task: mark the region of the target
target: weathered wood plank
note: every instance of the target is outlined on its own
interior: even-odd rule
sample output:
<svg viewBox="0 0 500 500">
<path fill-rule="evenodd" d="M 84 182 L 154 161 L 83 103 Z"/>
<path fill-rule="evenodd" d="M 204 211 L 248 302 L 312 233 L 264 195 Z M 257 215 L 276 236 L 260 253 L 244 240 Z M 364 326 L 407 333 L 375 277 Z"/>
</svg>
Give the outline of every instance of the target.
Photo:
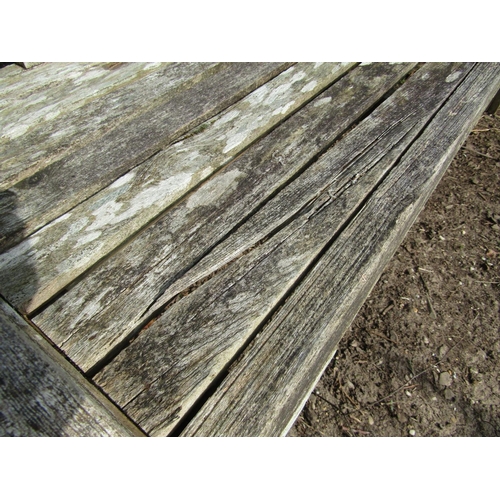
<svg viewBox="0 0 500 500">
<path fill-rule="evenodd" d="M 14 160 L 21 171 L 32 158 L 40 160 L 36 155 L 40 151 L 34 149 L 34 141 L 45 155 L 50 151 L 50 137 L 54 135 L 52 148 L 57 149 L 63 142 L 62 137 L 66 131 L 61 117 L 82 106 L 91 99 L 101 98 L 107 93 L 120 86 L 126 85 L 166 67 L 169 63 L 160 65 L 148 63 L 108 63 L 88 64 L 82 63 L 70 64 L 50 63 L 58 69 L 57 73 L 49 72 L 53 80 L 39 79 L 38 73 L 23 74 L 22 78 L 3 79 L 1 92 L 0 117 L 1 128 L 0 147 L 2 165 L 1 170 L 0 187 L 8 187 L 4 179 L 8 167 Z M 33 127 L 37 127 L 39 135 L 30 134 L 27 140 L 22 140 Z M 45 128 L 58 117 L 56 127 Z M 77 142 L 78 136 L 73 134 L 73 142 Z M 85 128 L 81 128 L 79 134 L 85 134 Z M 22 158 L 16 159 L 16 154 L 22 154 Z M 147 86 L 148 78 L 142 82 Z M 65 143 L 70 143 L 69 138 Z M 82 119 L 82 125 L 86 124 Z M 43 144 L 49 141 L 48 145 Z"/>
<path fill-rule="evenodd" d="M 35 69 L 29 73 L 29 78 L 26 78 L 27 74 L 23 69 L 15 65 L 10 65 L 0 73 L 0 96 L 2 99 L 2 106 L 14 99 L 16 94 L 26 97 L 44 87 L 51 85 L 57 86 L 65 83 L 69 79 L 73 78 L 73 72 L 79 71 L 83 68 L 89 68 L 97 63 L 79 62 L 77 63 L 51 63 Z"/>
<path fill-rule="evenodd" d="M 142 164 L 97 194 L 0 257 L 0 274 L 5 284 L 1 291 L 15 304 L 30 311 L 58 291 L 146 224 L 200 182 L 231 160 L 246 147 L 277 124 L 348 70 L 351 64 L 331 63 L 316 67 L 312 64 L 299 64 L 264 85 L 203 126 L 201 131 L 173 145 Z M 17 276 L 14 281 L 6 276 Z"/>
<path fill-rule="evenodd" d="M 425 69 L 415 75 L 414 93 L 394 96 L 392 106 L 386 108 L 390 113 L 380 113 L 364 123 L 365 129 L 373 128 L 372 121 L 385 124 L 376 137 L 356 130 L 343 141 L 343 148 L 335 147 L 282 191 L 278 205 L 287 222 L 279 231 L 253 250 L 232 263 L 208 282 L 172 306 L 95 378 L 110 396 L 121 405 L 130 416 L 155 436 L 166 434 L 238 352 L 325 247 L 393 165 L 448 95 L 458 84 L 468 65 L 436 65 L 435 71 Z M 289 204 L 300 191 L 314 197 L 289 212 Z M 415 98 L 419 98 L 419 108 L 415 110 Z M 458 75 L 450 82 L 445 81 L 451 75 Z M 422 77 L 428 77 L 430 81 L 422 82 Z"/>
<path fill-rule="evenodd" d="M 10 306 L 0 299 L 0 436 L 139 436 L 144 434 L 125 417 L 60 355 L 27 323 Z"/>
<path fill-rule="evenodd" d="M 79 63 L 72 64 L 50 63 L 48 74 L 41 74 L 36 70 L 25 77 L 3 81 L 0 112 L 0 189 L 6 189 L 88 142 L 147 105 L 147 100 L 139 97 L 148 94 L 152 85 L 162 87 L 162 80 L 156 76 L 163 73 L 168 65 L 155 66 L 147 63 L 136 63 L 119 66 L 106 63 L 97 64 Z M 126 85 L 131 85 L 129 94 L 125 89 Z"/>
<path fill-rule="evenodd" d="M 361 159 L 368 163 L 367 154 L 376 158 L 378 153 L 386 155 L 394 153 L 386 143 L 387 137 L 383 134 L 392 134 L 388 137 L 392 144 L 400 139 L 404 145 L 411 139 L 454 88 L 458 84 L 458 80 L 444 81 L 447 77 L 459 71 L 461 79 L 473 65 L 434 63 L 426 66 L 391 98 L 376 110 L 351 134 L 350 139 L 339 144 L 336 151 L 336 162 L 353 168 Z M 284 225 L 304 207 L 313 202 L 319 192 L 324 192 L 334 179 L 340 183 L 343 174 L 336 173 L 325 167 L 322 162 L 318 162 L 309 168 L 308 172 L 279 193 L 234 232 L 212 249 L 209 254 L 167 288 L 156 300 L 155 304 L 158 308 L 177 295 L 210 275 L 254 246 Z M 371 141 L 368 152 L 360 152 L 357 145 Z M 436 88 L 429 84 L 429 77 L 436 80 Z M 417 99 L 421 102 L 418 107 L 414 107 L 412 101 Z"/>
<path fill-rule="evenodd" d="M 124 78 L 124 83 L 136 74 L 141 69 L 149 72 L 171 63 L 115 63 L 76 62 L 72 63 L 46 63 L 27 72 L 14 65 L 9 66 L 0 72 L 0 110 L 15 104 L 22 104 L 23 100 L 37 100 L 43 90 L 50 90 L 60 94 L 61 98 L 69 98 L 71 103 L 72 98 L 66 95 L 66 92 L 59 92 L 61 88 L 71 89 L 79 93 L 79 87 L 84 83 L 89 86 L 89 90 L 109 86 L 110 82 Z M 122 76 L 115 74 L 118 67 L 123 71 Z"/>
<path fill-rule="evenodd" d="M 201 63 L 182 64 L 178 63 L 151 67 L 148 63 L 137 67 L 124 66 L 113 69 L 84 65 L 76 69 L 70 64 L 71 71 L 63 65 L 61 73 L 68 74 L 67 81 L 55 82 L 27 92 L 16 91 L 14 87 L 7 97 L 14 96 L 12 105 L 0 113 L 0 122 L 2 126 L 0 142 L 0 187 L 7 189 L 96 139 L 161 101 L 168 101 L 180 91 L 189 87 L 221 68 L 219 64 Z M 107 72 L 110 76 L 102 81 L 98 77 Z"/>
<path fill-rule="evenodd" d="M 72 63 L 47 63 L 42 67 L 36 68 L 29 72 L 24 71 L 16 66 L 8 66 L 9 71 L 1 70 L 0 75 L 0 111 L 10 107 L 22 105 L 24 99 L 28 105 L 41 101 L 40 97 L 43 91 L 48 91 L 47 99 L 51 100 L 52 91 L 63 99 L 68 98 L 68 103 L 72 103 L 82 91 L 81 86 L 84 82 L 88 84 L 90 92 L 101 91 L 117 82 L 122 78 L 127 81 L 143 69 L 151 71 L 158 67 L 158 63 L 107 63 L 76 62 Z M 66 95 L 71 89 L 77 93 L 75 97 Z M 116 67 L 121 67 L 123 75 L 116 74 Z M 60 91 L 66 89 L 65 93 Z"/>
<path fill-rule="evenodd" d="M 311 159 L 327 147 L 368 108 L 390 89 L 413 65 L 396 65 L 362 66 L 351 72 L 214 176 L 144 231 L 130 243 L 97 268 L 35 318 L 35 322 L 84 370 L 89 369 L 157 309 L 155 301 L 165 289 L 224 238 L 256 208 L 306 166 Z"/>
<path fill-rule="evenodd" d="M 39 228 L 66 212 L 163 148 L 193 127 L 210 118 L 281 72 L 289 64 L 271 63 L 233 63 L 189 86 L 182 92 L 175 92 L 171 99 L 167 95 L 141 113 L 128 119 L 72 153 L 54 162 L 0 194 L 0 198 L 6 206 L 13 203 L 17 206 L 15 216 L 8 210 L 0 214 L 3 236 L 0 247 L 4 249 L 12 246 Z M 90 118 L 99 121 L 108 114 L 106 109 Z M 148 95 L 141 94 L 140 99 L 147 101 Z M 166 71 L 173 66 L 167 66 Z"/>
<path fill-rule="evenodd" d="M 0 89 L 3 84 L 3 83 L 7 78 L 10 79 L 14 76 L 19 74 L 24 71 L 19 67 L 14 64 L 8 64 L 7 62 L 7 66 L 0 67 Z"/>
<path fill-rule="evenodd" d="M 430 195 L 461 145 L 479 118 L 493 95 L 495 86 L 500 83 L 500 65 L 477 65 L 420 137 L 373 195 L 360 213 L 333 244 L 260 334 L 258 340 L 231 370 L 228 376 L 185 430 L 184 435 L 254 435 L 265 436 L 286 434 L 322 372 L 330 360 L 337 344 Z"/>
</svg>

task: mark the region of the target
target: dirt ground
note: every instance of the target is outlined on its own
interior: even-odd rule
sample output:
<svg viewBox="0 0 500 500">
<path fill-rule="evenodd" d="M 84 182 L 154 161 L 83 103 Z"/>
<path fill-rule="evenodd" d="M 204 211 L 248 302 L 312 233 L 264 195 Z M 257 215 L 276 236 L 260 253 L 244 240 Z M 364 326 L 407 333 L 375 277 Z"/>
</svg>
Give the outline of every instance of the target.
<svg viewBox="0 0 500 500">
<path fill-rule="evenodd" d="M 337 351 L 288 436 L 500 436 L 500 111 L 494 116 L 484 115 L 458 154 L 341 342 Z"/>
</svg>

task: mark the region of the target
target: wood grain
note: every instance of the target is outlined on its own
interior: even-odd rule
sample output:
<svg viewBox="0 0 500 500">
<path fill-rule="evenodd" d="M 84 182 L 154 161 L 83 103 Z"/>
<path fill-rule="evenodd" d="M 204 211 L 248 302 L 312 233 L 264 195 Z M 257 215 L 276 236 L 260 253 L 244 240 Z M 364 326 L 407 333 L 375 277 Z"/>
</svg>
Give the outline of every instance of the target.
<svg viewBox="0 0 500 500">
<path fill-rule="evenodd" d="M 136 423 L 152 435 L 166 435 L 181 429 L 191 420 L 182 435 L 284 435 L 329 361 L 340 338 L 467 135 L 500 87 L 500 64 L 435 63 L 425 65 L 403 83 L 401 79 L 413 65 L 362 64 L 310 102 L 289 116 L 292 97 L 283 89 L 269 96 L 278 117 L 273 131 L 260 132 L 240 148 L 245 114 L 218 116 L 201 129 L 189 131 L 182 141 L 174 165 L 197 163 L 192 144 L 207 146 L 221 136 L 219 151 L 232 158 L 209 172 L 185 195 L 148 226 L 82 277 L 34 319 L 84 370 L 99 371 L 94 379 Z M 5 303 L 0 303 L 0 328 L 9 334 L 0 338 L 0 362 L 7 368 L 0 378 L 0 431 L 7 435 L 108 435 L 138 433 L 136 428 Z M 161 164 L 154 164 L 155 157 L 139 177 L 124 175 L 100 202 L 90 226 L 110 222 L 110 228 L 126 224 L 130 209 L 140 206 L 136 199 L 122 210 L 109 209 L 129 196 L 131 185 L 146 200 L 161 177 Z M 54 248 L 39 246 L 37 261 L 27 258 L 17 272 L 2 278 L 2 287 L 8 287 L 24 274 L 33 280 L 24 284 L 36 292 L 40 287 L 36 263 L 50 263 Z M 83 263 L 93 236 L 85 231 L 80 254 L 75 242 L 66 257 Z M 300 83 L 314 94 L 318 93 L 311 79 Z M 113 192 L 126 185 L 125 198 L 113 197 Z M 57 224 L 74 224 L 70 211 Z M 80 212 L 76 218 L 85 227 L 88 213 Z M 59 233 L 62 244 L 74 236 L 65 231 Z M 386 94 L 399 80 L 400 87 L 389 98 Z M 384 102 L 373 111 L 382 95 Z"/>
<path fill-rule="evenodd" d="M 18 66 L 14 64 L 7 64 L 6 66 L 0 67 L 0 85 L 2 85 L 7 79 L 11 79 L 14 76 L 19 74 L 23 72 L 23 70 Z"/>
<path fill-rule="evenodd" d="M 393 106 L 387 106 L 384 113 L 373 114 L 365 126 L 372 121 L 385 124 L 386 130 L 378 130 L 378 136 L 355 130 L 280 193 L 279 212 L 286 214 L 287 223 L 267 240 L 231 264 L 202 286 L 172 306 L 96 377 L 96 381 L 136 421 L 153 435 L 163 435 L 169 432 L 220 372 L 224 370 L 237 353 L 302 276 L 328 243 L 351 217 L 415 138 L 449 94 L 461 81 L 445 82 L 450 74 L 459 73 L 464 76 L 470 65 L 434 65 L 435 70 L 427 67 L 415 75 L 413 90 L 406 95 L 406 110 L 401 95 L 394 95 Z M 314 197 L 290 211 L 290 203 L 299 191 Z M 414 99 L 419 96 L 419 110 L 413 115 Z M 350 162 L 341 154 L 349 150 Z"/>
<path fill-rule="evenodd" d="M 456 86 L 460 81 L 454 80 L 446 83 L 446 78 L 457 71 L 461 72 L 460 78 L 463 79 L 473 64 L 455 64 L 433 63 L 426 65 L 399 90 L 378 108 L 350 134 L 350 139 L 337 145 L 336 153 L 336 163 L 343 166 L 353 182 L 357 181 L 356 175 L 360 175 L 374 163 L 380 160 L 380 155 L 388 156 L 396 153 L 401 146 L 406 147 Z M 345 172 L 325 168 L 323 161 L 319 161 L 313 165 L 298 179 L 281 191 L 234 232 L 212 249 L 210 253 L 167 288 L 162 295 L 156 299 L 156 305 L 161 306 L 180 293 L 204 279 L 254 246 L 284 225 L 304 207 L 313 202 L 318 195 L 326 190 L 332 183 L 342 181 Z M 366 151 L 360 151 L 359 144 L 368 144 Z M 361 160 L 364 164 L 359 170 L 355 169 Z M 415 100 L 419 100 L 419 107 L 414 106 Z"/>
<path fill-rule="evenodd" d="M 36 317 L 34 321 L 84 370 L 89 369 L 162 305 L 155 302 L 171 284 L 223 239 L 255 209 L 286 184 L 309 163 L 312 158 L 330 145 L 349 125 L 393 86 L 413 65 L 397 65 L 365 66 L 355 69 L 224 168 L 109 259 Z"/>
<path fill-rule="evenodd" d="M 248 349 L 217 390 L 185 430 L 184 435 L 207 435 L 268 436 L 285 434 L 293 423 L 320 375 L 330 360 L 338 342 L 437 184 L 454 156 L 484 111 L 500 82 L 500 64 L 481 64 L 476 66 L 368 201 L 356 217 L 326 251 L 322 257 L 260 334 L 258 341 Z"/>
<path fill-rule="evenodd" d="M 28 73 L 15 64 L 9 65 L 1 69 L 0 74 L 0 97 L 3 99 L 0 105 L 0 109 L 3 109 L 13 102 L 28 98 L 33 94 L 43 88 L 51 87 L 55 88 L 66 85 L 69 81 L 78 79 L 82 75 L 82 71 L 85 71 L 93 67 L 97 67 L 98 63 L 79 62 L 75 63 L 50 63 L 34 69 Z"/>
<path fill-rule="evenodd" d="M 0 201 L 9 204 L 14 200 L 16 208 L 15 215 L 5 210 L 0 215 L 2 234 L 0 248 L 5 249 L 14 245 L 35 231 L 105 187 L 194 127 L 218 113 L 282 71 L 289 64 L 267 63 L 233 63 L 191 85 L 183 91 L 161 100 L 137 115 L 131 117 L 72 153 L 54 162 L 0 194 Z M 107 109 L 92 115 L 91 119 L 98 122 L 109 113 Z M 138 99 L 143 102 L 150 102 L 148 94 L 142 94 Z M 116 104 L 123 111 L 121 100 Z"/>
<path fill-rule="evenodd" d="M 211 65 L 174 65 L 169 68 L 169 64 L 128 63 L 119 65 L 107 63 L 75 63 L 71 64 L 49 63 L 46 67 L 30 71 L 29 78 L 25 72 L 18 78 L 4 79 L 0 92 L 1 97 L 0 114 L 0 189 L 6 189 L 84 144 L 150 104 L 144 95 L 154 99 L 169 91 L 206 70 Z"/>
<path fill-rule="evenodd" d="M 144 434 L 129 421 L 100 393 L 87 381 L 60 355 L 21 317 L 7 304 L 0 298 L 0 364 L 2 368 L 0 376 L 0 436 L 139 436 Z"/>
<path fill-rule="evenodd" d="M 316 67 L 312 64 L 305 63 L 296 65 L 262 86 L 201 127 L 183 140 L 162 151 L 69 212 L 0 257 L 0 274 L 8 284 L 1 290 L 12 302 L 30 312 L 111 251 L 194 187 L 230 161 L 257 138 L 266 133 L 348 70 L 353 64 L 330 63 Z M 17 276 L 12 281 L 8 276 Z"/>
</svg>

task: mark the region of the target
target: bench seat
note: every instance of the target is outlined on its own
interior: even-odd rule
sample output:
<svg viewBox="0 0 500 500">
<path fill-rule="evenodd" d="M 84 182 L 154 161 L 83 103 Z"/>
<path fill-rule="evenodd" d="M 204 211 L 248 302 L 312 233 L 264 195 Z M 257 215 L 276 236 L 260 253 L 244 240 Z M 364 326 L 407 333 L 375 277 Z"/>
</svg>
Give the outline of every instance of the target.
<svg viewBox="0 0 500 500">
<path fill-rule="evenodd" d="M 25 117 L 20 111 L 18 128 L 2 117 L 12 116 L 16 100 L 10 95 L 10 109 L 0 110 L 0 127 L 9 131 L 2 136 L 0 289 L 11 317 L 24 315 L 27 329 L 37 329 L 70 363 L 82 387 L 94 386 L 103 406 L 117 406 L 133 428 L 152 436 L 285 436 L 333 355 L 340 340 L 465 139 L 500 88 L 500 65 L 495 63 L 334 63 L 102 65 L 78 66 L 60 73 L 46 63 L 32 68 L 24 81 L 17 71 L 0 76 L 4 95 L 29 87 Z M 81 81 L 87 74 L 89 95 L 81 92 Z M 77 81 L 80 95 L 70 98 Z"/>
</svg>

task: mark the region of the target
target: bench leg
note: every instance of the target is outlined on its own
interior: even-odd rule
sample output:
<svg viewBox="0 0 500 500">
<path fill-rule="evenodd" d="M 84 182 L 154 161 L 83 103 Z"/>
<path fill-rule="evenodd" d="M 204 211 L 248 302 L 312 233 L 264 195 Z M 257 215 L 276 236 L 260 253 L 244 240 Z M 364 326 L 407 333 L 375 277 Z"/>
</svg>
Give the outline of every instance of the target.
<svg viewBox="0 0 500 500">
<path fill-rule="evenodd" d="M 496 113 L 499 107 L 500 103 L 500 88 L 491 102 L 486 110 L 487 113 L 493 115 Z"/>
</svg>

